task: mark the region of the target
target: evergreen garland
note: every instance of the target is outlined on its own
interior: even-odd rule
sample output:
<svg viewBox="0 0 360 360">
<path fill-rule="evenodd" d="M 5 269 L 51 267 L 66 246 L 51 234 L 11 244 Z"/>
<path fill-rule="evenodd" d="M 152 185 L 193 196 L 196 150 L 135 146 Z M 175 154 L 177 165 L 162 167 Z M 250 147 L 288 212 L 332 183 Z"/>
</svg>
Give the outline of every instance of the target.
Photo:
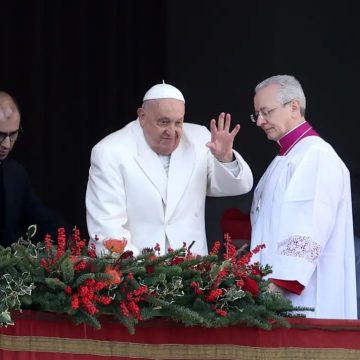
<svg viewBox="0 0 360 360">
<path fill-rule="evenodd" d="M 312 309 L 293 307 L 290 301 L 277 294 L 267 292 L 269 282 L 263 278 L 271 272 L 271 268 L 257 263 L 251 265 L 251 256 L 261 250 L 261 246 L 240 257 L 228 237 L 225 242 L 226 252 L 222 260 L 217 256 L 221 243 L 216 243 L 209 256 L 196 256 L 191 253 L 191 246 L 169 251 L 166 255 L 160 256 L 158 243 L 153 249 L 144 249 L 140 255 L 135 257 L 130 251 L 125 251 L 126 240 L 106 240 L 105 245 L 111 253 L 100 258 L 96 257 L 94 249 L 88 249 L 78 230 L 74 229 L 73 233 L 68 240 L 63 229 L 59 229 L 56 244 L 48 235 L 42 243 L 33 244 L 31 240 L 36 231 L 36 226 L 30 226 L 26 236 L 8 248 L 0 247 L 0 327 L 12 324 L 11 311 L 26 309 L 66 313 L 78 324 L 85 323 L 97 328 L 101 327 L 99 315 L 111 315 L 128 328 L 130 333 L 134 333 L 138 322 L 160 317 L 168 318 L 188 326 L 223 327 L 240 323 L 265 329 L 271 329 L 274 324 L 289 326 L 285 316 L 300 316 L 299 311 Z"/>
</svg>

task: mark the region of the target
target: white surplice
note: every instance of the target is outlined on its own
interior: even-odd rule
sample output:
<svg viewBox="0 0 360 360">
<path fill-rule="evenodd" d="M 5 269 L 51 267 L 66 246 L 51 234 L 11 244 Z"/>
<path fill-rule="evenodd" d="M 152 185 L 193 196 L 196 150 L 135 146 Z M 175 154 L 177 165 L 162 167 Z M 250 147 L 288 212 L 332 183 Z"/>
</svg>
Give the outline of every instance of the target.
<svg viewBox="0 0 360 360">
<path fill-rule="evenodd" d="M 271 278 L 299 282 L 306 287 L 299 296 L 286 291 L 286 295 L 294 305 L 312 307 L 316 311 L 306 313 L 308 318 L 357 319 L 356 290 L 351 195 L 349 171 L 332 147 L 318 136 L 310 136 L 299 141 L 285 156 L 276 156 L 260 180 L 255 190 L 251 211 L 252 233 L 252 248 L 263 242 L 267 247 L 252 259 L 272 266 L 273 272 Z"/>
</svg>

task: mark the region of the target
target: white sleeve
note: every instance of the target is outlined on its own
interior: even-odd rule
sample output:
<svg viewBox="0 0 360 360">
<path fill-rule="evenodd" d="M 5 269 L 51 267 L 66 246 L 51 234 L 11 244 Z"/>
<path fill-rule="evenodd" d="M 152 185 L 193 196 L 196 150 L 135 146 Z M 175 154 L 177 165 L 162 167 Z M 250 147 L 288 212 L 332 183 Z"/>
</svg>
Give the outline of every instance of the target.
<svg viewBox="0 0 360 360">
<path fill-rule="evenodd" d="M 239 163 L 237 159 L 233 160 L 235 161 L 227 162 L 221 162 L 221 163 L 226 169 L 232 173 L 234 177 L 237 177 L 239 175 L 240 171 L 240 167 Z"/>
<path fill-rule="evenodd" d="M 123 179 L 119 164 L 115 161 L 114 157 L 106 147 L 98 144 L 93 149 L 91 155 L 91 163 L 86 193 L 86 203 L 87 225 L 90 238 L 89 246 L 94 243 L 96 247 L 96 253 L 100 256 L 108 252 L 103 245 L 104 239 L 110 238 L 113 239 L 126 239 L 128 242 L 126 249 L 134 251 L 134 253 L 138 253 L 138 249 L 134 248 L 131 243 L 131 235 L 128 230 L 123 227 L 127 220 L 126 199 Z"/>
<path fill-rule="evenodd" d="M 230 163 L 224 163 L 217 161 L 209 150 L 208 169 L 208 187 L 207 196 L 233 196 L 245 194 L 250 191 L 253 185 L 253 177 L 252 172 L 249 166 L 239 153 L 234 150 L 233 151 L 236 160 Z"/>
</svg>

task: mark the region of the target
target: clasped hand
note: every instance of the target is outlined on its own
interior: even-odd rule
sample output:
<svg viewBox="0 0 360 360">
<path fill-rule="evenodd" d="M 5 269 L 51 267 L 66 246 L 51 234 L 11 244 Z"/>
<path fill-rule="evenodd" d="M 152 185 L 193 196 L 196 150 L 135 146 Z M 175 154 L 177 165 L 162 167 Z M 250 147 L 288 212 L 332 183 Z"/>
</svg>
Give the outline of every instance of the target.
<svg viewBox="0 0 360 360">
<path fill-rule="evenodd" d="M 212 119 L 210 123 L 211 137 L 211 141 L 206 144 L 216 159 L 221 162 L 231 162 L 233 159 L 233 145 L 234 139 L 240 129 L 240 125 L 238 123 L 230 133 L 231 118 L 231 114 L 225 114 L 223 111 L 218 118 L 218 122 L 216 125 L 216 120 Z"/>
</svg>

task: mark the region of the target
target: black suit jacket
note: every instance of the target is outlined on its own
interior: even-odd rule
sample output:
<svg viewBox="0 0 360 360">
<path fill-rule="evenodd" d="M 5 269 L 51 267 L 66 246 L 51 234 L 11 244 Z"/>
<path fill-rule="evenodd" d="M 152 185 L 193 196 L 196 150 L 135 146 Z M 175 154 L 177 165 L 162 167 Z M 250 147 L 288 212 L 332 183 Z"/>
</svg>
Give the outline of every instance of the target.
<svg viewBox="0 0 360 360">
<path fill-rule="evenodd" d="M 37 232 L 34 238 L 35 241 L 42 241 L 47 232 L 52 235 L 53 240 L 56 240 L 57 230 L 60 227 L 64 227 L 69 231 L 67 224 L 59 218 L 43 204 L 33 191 L 28 174 L 24 167 L 19 163 L 12 159 L 6 159 L 2 162 L 3 188 L 3 215 L 0 233 L 0 237 L 1 245 L 7 246 L 16 241 L 20 235 L 25 235 L 26 229 L 33 224 L 37 224 Z"/>
</svg>

